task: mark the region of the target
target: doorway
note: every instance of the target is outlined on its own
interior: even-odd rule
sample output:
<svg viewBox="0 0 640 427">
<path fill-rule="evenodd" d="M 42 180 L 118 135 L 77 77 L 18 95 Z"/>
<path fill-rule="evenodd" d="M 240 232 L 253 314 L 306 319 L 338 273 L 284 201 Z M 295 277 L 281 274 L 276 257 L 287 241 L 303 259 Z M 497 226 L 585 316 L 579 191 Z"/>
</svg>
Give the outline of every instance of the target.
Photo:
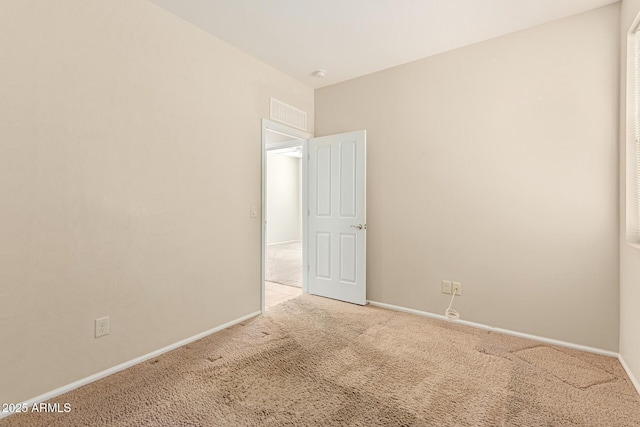
<svg viewBox="0 0 640 427">
<path fill-rule="evenodd" d="M 264 119 L 262 125 L 262 218 L 261 311 L 266 312 L 266 295 L 283 301 L 294 297 L 302 292 L 361 305 L 366 305 L 366 130 L 356 131 L 314 138 L 307 133 Z M 289 210 L 298 218 L 290 221 L 300 231 L 290 233 L 294 240 L 283 240 L 285 234 L 272 230 L 268 233 L 268 223 L 283 222 L 282 218 L 274 218 L 284 209 L 270 209 L 270 205 L 278 204 L 267 196 L 268 184 L 270 171 L 268 162 L 271 155 L 286 155 L 290 157 L 301 157 L 297 176 L 290 174 L 289 181 L 295 181 L 299 197 L 297 206 Z M 285 296 L 274 295 L 265 285 L 266 278 L 267 244 L 288 244 L 279 248 L 286 251 L 297 244 L 302 247 L 302 287 L 295 291 L 285 288 L 279 288 Z M 299 252 L 290 260 L 294 264 L 299 265 Z M 270 301 L 269 307 L 276 305 Z M 271 177 L 272 181 L 280 179 Z"/>
<path fill-rule="evenodd" d="M 306 250 L 305 243 L 307 217 L 303 214 L 307 209 L 306 192 L 306 172 L 303 160 L 306 153 L 306 142 L 311 135 L 264 119 L 262 129 L 263 151 L 262 198 L 262 307 L 263 313 L 276 305 L 300 295 L 306 291 L 306 272 L 303 267 L 306 263 Z"/>
</svg>

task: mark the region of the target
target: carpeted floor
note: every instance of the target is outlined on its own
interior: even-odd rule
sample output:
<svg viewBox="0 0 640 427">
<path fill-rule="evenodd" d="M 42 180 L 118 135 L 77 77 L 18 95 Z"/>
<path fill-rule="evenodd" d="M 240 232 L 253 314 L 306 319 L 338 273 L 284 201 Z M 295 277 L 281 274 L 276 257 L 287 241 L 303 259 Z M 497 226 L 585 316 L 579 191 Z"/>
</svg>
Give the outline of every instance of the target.
<svg viewBox="0 0 640 427">
<path fill-rule="evenodd" d="M 408 314 L 372 307 L 362 307 L 307 295 L 279 304 L 268 313 L 56 398 L 52 402 L 71 403 L 72 411 L 66 414 L 18 414 L 0 421 L 2 426 L 393 426 L 640 426 L 640 399 L 616 359 L 553 346 Z"/>
<path fill-rule="evenodd" d="M 285 243 L 266 246 L 265 273 L 265 280 L 291 286 L 302 287 L 302 241 Z"/>
</svg>

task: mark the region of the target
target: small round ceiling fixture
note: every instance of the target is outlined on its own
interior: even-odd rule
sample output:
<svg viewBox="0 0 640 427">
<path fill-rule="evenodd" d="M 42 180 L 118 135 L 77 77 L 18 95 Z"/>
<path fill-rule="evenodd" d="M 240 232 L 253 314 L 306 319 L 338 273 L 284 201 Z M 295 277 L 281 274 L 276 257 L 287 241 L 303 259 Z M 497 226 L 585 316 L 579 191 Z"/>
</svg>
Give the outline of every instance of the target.
<svg viewBox="0 0 640 427">
<path fill-rule="evenodd" d="M 326 74 L 326 71 L 322 69 L 320 69 L 313 72 L 312 75 L 318 78 L 324 78 Z"/>
</svg>

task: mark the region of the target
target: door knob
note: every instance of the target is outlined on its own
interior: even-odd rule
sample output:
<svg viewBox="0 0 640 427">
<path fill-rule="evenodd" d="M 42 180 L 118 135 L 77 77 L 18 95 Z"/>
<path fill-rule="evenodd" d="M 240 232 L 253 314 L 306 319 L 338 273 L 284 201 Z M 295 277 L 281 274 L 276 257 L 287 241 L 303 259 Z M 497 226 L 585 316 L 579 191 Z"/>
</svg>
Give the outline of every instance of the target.
<svg viewBox="0 0 640 427">
<path fill-rule="evenodd" d="M 359 230 L 360 230 L 364 227 L 363 226 L 362 224 L 357 224 L 359 225 L 350 225 L 350 227 L 355 228 Z"/>
</svg>

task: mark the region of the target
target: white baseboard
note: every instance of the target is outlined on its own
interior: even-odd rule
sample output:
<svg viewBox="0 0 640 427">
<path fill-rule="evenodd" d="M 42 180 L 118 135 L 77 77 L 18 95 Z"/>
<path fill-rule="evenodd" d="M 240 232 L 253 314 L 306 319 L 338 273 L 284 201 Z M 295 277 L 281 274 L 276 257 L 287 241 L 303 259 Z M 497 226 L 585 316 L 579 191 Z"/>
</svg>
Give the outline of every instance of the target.
<svg viewBox="0 0 640 427">
<path fill-rule="evenodd" d="M 120 364 L 53 390 L 40 395 L 26 401 L 22 402 L 22 407 L 26 406 L 30 407 L 34 404 L 46 401 L 65 393 L 103 378 L 120 371 L 133 366 L 190 343 L 249 319 L 262 314 L 258 311 L 244 316 L 175 343 Z M 8 416 L 13 413 L 0 411 L 0 419 Z"/>
<path fill-rule="evenodd" d="M 629 367 L 626 363 L 622 355 L 621 354 L 617 356 L 620 363 L 624 369 L 631 382 L 635 388 L 639 395 L 640 393 L 640 384 L 633 373 Z"/>
<path fill-rule="evenodd" d="M 298 242 L 302 242 L 302 240 L 298 239 L 299 240 L 294 240 L 278 242 L 270 243 L 266 245 L 269 246 L 284 244 Z"/>
<path fill-rule="evenodd" d="M 458 319 L 450 320 L 446 316 L 418 310 L 373 301 L 369 301 L 370 305 L 389 309 L 418 315 L 447 321 L 480 329 L 492 331 L 540 342 L 585 351 L 610 357 L 618 358 L 619 354 L 615 352 L 577 344 L 562 341 L 558 340 L 519 332 L 468 321 Z"/>
</svg>

